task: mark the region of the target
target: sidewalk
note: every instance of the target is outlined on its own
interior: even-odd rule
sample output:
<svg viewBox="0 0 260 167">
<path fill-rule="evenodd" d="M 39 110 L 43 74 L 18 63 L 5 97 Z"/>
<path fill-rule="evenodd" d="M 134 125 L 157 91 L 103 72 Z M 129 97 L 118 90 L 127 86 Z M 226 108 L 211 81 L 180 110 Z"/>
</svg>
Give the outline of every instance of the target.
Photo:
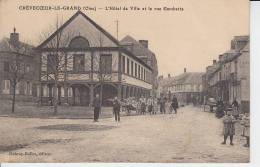
<svg viewBox="0 0 260 167">
<path fill-rule="evenodd" d="M 58 106 L 58 111 L 57 115 L 53 115 L 53 106 L 37 106 L 36 104 L 30 103 L 26 104 L 22 103 L 17 103 L 15 107 L 15 113 L 11 113 L 11 102 L 9 101 L 0 101 L 0 117 L 5 117 L 26 118 L 37 118 L 48 119 L 46 118 L 53 119 L 93 119 L 93 112 L 94 112 L 92 107 L 84 106 Z M 101 110 L 100 118 L 109 118 L 113 117 L 113 114 L 112 107 L 102 107 Z M 126 116 L 126 112 L 122 112 L 121 116 Z M 135 114 L 137 113 L 133 112 L 129 115 L 137 115 Z"/>
</svg>

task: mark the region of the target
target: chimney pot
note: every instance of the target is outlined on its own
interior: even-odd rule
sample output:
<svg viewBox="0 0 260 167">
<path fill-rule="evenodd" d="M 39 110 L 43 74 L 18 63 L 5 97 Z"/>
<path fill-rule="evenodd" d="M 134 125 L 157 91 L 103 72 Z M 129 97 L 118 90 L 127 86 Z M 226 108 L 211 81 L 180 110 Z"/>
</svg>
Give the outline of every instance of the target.
<svg viewBox="0 0 260 167">
<path fill-rule="evenodd" d="M 172 75 L 168 74 L 168 78 L 172 77 L 170 76 Z"/>
<path fill-rule="evenodd" d="M 139 40 L 139 43 L 143 45 L 141 46 L 145 46 L 143 47 L 148 48 L 148 40 Z"/>
<path fill-rule="evenodd" d="M 186 67 L 185 69 L 184 67 L 184 73 L 188 72 L 187 71 Z"/>
<path fill-rule="evenodd" d="M 216 60 L 213 60 L 213 65 L 214 65 L 218 62 Z"/>
</svg>

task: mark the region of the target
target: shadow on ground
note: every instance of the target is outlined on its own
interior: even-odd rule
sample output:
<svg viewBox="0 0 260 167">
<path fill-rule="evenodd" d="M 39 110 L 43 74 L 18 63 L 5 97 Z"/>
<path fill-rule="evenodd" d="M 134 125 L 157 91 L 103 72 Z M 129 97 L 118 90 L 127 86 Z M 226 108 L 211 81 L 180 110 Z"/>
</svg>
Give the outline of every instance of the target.
<svg viewBox="0 0 260 167">
<path fill-rule="evenodd" d="M 36 129 L 47 130 L 54 130 L 71 131 L 96 131 L 109 130 L 117 127 L 115 126 L 102 125 L 86 124 L 59 124 L 57 125 L 52 125 L 42 126 L 36 127 Z"/>
</svg>

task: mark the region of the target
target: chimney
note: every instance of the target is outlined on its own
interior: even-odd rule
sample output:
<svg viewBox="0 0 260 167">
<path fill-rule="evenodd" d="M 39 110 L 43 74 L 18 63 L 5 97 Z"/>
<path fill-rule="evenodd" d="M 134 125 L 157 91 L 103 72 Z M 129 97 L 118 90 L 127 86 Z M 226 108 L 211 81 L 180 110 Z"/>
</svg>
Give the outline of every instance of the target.
<svg viewBox="0 0 260 167">
<path fill-rule="evenodd" d="M 14 26 L 14 32 L 12 33 L 10 33 L 10 44 L 16 47 L 18 47 L 19 43 L 19 33 L 16 33 L 16 29 Z"/>
<path fill-rule="evenodd" d="M 172 75 L 168 74 L 168 78 L 172 77 L 170 76 Z"/>
<path fill-rule="evenodd" d="M 141 46 L 145 46 L 143 47 L 148 48 L 148 40 L 139 40 L 139 43 L 143 45 Z"/>
<path fill-rule="evenodd" d="M 219 61 L 222 61 L 223 55 L 219 55 Z"/>
<path fill-rule="evenodd" d="M 187 71 L 186 67 L 185 69 L 184 67 L 184 73 L 188 72 Z"/>
<path fill-rule="evenodd" d="M 214 65 L 218 62 L 216 60 L 213 60 L 213 65 Z"/>
</svg>

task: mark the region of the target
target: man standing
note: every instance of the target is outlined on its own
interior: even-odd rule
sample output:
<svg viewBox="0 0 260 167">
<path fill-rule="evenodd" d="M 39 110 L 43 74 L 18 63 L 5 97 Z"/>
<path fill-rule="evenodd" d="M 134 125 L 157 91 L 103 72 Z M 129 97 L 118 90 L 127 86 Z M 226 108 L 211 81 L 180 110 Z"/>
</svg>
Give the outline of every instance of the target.
<svg viewBox="0 0 260 167">
<path fill-rule="evenodd" d="M 148 106 L 148 111 L 150 114 L 151 115 L 153 111 L 153 104 L 154 106 L 153 97 L 152 99 L 151 95 L 147 102 Z"/>
<path fill-rule="evenodd" d="M 140 98 L 141 104 L 141 114 L 144 115 L 145 115 L 146 109 L 146 99 L 142 96 L 141 100 Z"/>
<path fill-rule="evenodd" d="M 174 95 L 172 99 L 171 107 L 174 109 L 175 113 L 176 114 L 177 114 L 178 102 L 178 101 L 175 95 Z"/>
<path fill-rule="evenodd" d="M 113 112 L 115 116 L 115 120 L 116 122 L 120 122 L 120 103 L 117 97 L 117 95 L 114 99 L 113 104 Z"/>
<path fill-rule="evenodd" d="M 161 113 L 165 114 L 166 112 L 165 108 L 166 98 L 162 97 L 160 99 L 160 113 L 163 114 Z"/>
<path fill-rule="evenodd" d="M 93 102 L 94 112 L 94 122 L 98 122 L 100 111 L 101 106 L 101 102 L 98 94 L 96 94 L 96 96 Z"/>
</svg>

